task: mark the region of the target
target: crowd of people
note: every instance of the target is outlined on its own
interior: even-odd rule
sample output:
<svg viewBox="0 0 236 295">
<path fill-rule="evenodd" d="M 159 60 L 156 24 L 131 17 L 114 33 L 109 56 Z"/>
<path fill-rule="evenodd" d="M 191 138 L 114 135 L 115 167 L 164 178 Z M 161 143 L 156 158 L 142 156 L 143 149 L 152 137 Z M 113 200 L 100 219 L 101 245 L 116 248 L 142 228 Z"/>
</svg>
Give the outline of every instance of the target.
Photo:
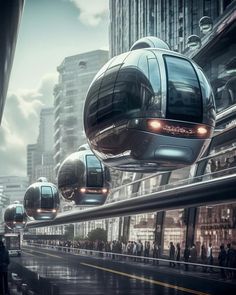
<svg viewBox="0 0 236 295">
<path fill-rule="evenodd" d="M 220 245 L 217 255 L 213 256 L 213 248 L 210 242 L 208 246 L 202 245 L 199 253 L 195 244 L 190 247 L 187 244 L 182 250 L 179 242 L 175 246 L 173 242 L 169 243 L 169 256 L 164 255 L 160 245 L 155 240 L 154 242 L 146 241 L 144 243 L 140 240 L 136 241 L 129 241 L 125 243 L 118 240 L 104 242 L 98 240 L 94 242 L 88 240 L 76 241 L 52 241 L 54 240 L 46 241 L 44 240 L 40 241 L 38 240 L 34 242 L 60 247 L 64 247 L 63 249 L 69 252 L 71 248 L 83 249 L 111 253 L 111 257 L 114 259 L 124 259 L 120 254 L 130 255 L 133 261 L 140 261 L 142 260 L 136 256 L 145 257 L 144 262 L 151 260 L 146 258 L 157 258 L 151 261 L 158 266 L 159 262 L 158 258 L 168 258 L 170 260 L 169 265 L 171 267 L 176 267 L 180 268 L 182 264 L 186 271 L 190 270 L 196 270 L 198 264 L 203 264 L 206 266 L 199 266 L 203 272 L 213 272 L 213 268 L 211 266 L 215 265 L 232 268 L 236 268 L 236 242 L 229 243 L 225 248 L 225 244 Z M 236 274 L 234 271 L 221 269 L 221 274 L 222 278 L 232 279 L 236 279 Z M 125 257 L 125 259 L 129 259 L 129 257 Z M 182 262 L 188 262 L 185 264 Z"/>
<path fill-rule="evenodd" d="M 204 244 L 201 247 L 200 255 L 199 256 L 195 244 L 192 245 L 192 247 L 185 246 L 183 253 L 183 261 L 191 263 L 194 271 L 196 268 L 197 264 L 202 263 L 200 264 L 209 265 L 208 267 L 206 266 L 202 267 L 203 272 L 213 272 L 213 268 L 210 266 L 217 265 L 223 267 L 236 268 L 236 244 L 234 241 L 231 246 L 229 242 L 225 248 L 224 244 L 220 244 L 218 255 L 217 257 L 213 257 L 213 248 L 210 242 L 207 248 Z M 180 266 L 179 262 L 181 259 L 181 253 L 180 244 L 178 243 L 174 246 L 173 242 L 170 242 L 169 251 L 169 259 L 176 261 L 178 266 Z M 231 270 L 227 270 L 221 269 L 221 274 L 222 278 L 235 279 L 236 275 L 235 271 Z M 184 264 L 185 270 L 189 270 L 189 264 Z M 176 263 L 172 261 L 170 264 L 171 267 L 175 267 Z"/>
</svg>

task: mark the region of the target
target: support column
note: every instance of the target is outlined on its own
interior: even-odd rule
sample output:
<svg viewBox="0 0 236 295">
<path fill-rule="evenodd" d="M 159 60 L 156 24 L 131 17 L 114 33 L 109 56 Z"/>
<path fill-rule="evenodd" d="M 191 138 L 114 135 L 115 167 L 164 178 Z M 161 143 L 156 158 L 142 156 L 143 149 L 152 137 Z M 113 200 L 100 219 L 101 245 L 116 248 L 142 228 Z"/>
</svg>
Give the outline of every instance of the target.
<svg viewBox="0 0 236 295">
<path fill-rule="evenodd" d="M 130 225 L 131 217 L 129 216 L 125 216 L 123 222 L 123 239 L 124 241 L 122 242 L 127 243 L 129 241 L 129 237 Z"/>
<path fill-rule="evenodd" d="M 158 245 L 162 245 L 163 235 L 163 225 L 164 221 L 165 213 L 164 211 L 160 211 L 162 212 L 157 212 L 156 215 L 155 233 L 155 242 L 158 242 Z"/>
<path fill-rule="evenodd" d="M 196 214 L 197 208 L 192 208 L 194 207 L 185 209 L 186 211 L 187 216 L 186 217 L 187 226 L 186 233 L 186 245 L 188 245 L 190 247 L 195 243 L 194 238 L 195 225 L 196 219 Z"/>
</svg>

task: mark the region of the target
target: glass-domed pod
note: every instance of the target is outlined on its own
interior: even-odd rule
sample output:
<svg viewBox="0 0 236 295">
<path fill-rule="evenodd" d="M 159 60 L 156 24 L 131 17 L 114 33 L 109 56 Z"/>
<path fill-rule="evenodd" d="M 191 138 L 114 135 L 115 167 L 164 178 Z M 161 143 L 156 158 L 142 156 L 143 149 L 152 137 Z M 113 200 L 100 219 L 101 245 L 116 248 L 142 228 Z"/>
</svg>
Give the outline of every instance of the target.
<svg viewBox="0 0 236 295">
<path fill-rule="evenodd" d="M 200 48 L 201 46 L 201 40 L 199 36 L 197 35 L 192 35 L 188 37 L 187 40 L 187 46 L 188 46 L 190 50 L 196 50 Z"/>
<path fill-rule="evenodd" d="M 109 192 L 109 187 L 110 175 L 108 170 L 90 150 L 81 150 L 72 154 L 64 160 L 59 169 L 58 174 L 58 187 L 61 193 L 66 200 L 70 201 L 74 201 L 76 205 L 102 205 L 106 200 L 107 196 Z"/>
<path fill-rule="evenodd" d="M 60 205 L 59 194 L 57 187 L 53 184 L 45 181 L 39 181 L 34 183 L 27 188 L 24 198 L 24 205 L 27 216 L 34 218 L 36 220 L 54 219 L 56 216 Z"/>
<path fill-rule="evenodd" d="M 131 46 L 130 51 L 143 48 L 156 48 L 170 50 L 170 48 L 168 44 L 162 40 L 156 37 L 150 36 L 146 37 L 144 37 L 138 40 Z"/>
<path fill-rule="evenodd" d="M 211 31 L 212 31 L 213 25 L 213 21 L 210 17 L 206 16 L 203 16 L 199 21 L 199 26 L 202 33 L 205 34 Z"/>
<path fill-rule="evenodd" d="M 163 48 L 141 48 L 117 56 L 107 63 L 99 72 L 91 84 L 86 98 L 84 110 L 84 125 L 89 144 L 94 153 L 107 165 L 119 170 L 147 172 L 174 170 L 194 163 L 208 146 L 215 124 L 215 104 L 212 89 L 201 69 L 191 60 L 180 54 Z"/>
<path fill-rule="evenodd" d="M 24 228 L 26 223 L 27 219 L 23 205 L 18 202 L 14 202 L 16 203 L 9 205 L 6 209 L 4 213 L 4 221 L 6 225 L 9 229 L 20 229 Z"/>
<path fill-rule="evenodd" d="M 90 152 L 90 148 L 88 144 L 86 144 L 88 143 L 84 144 L 80 146 L 79 145 L 78 151 L 80 151 L 89 150 Z"/>
</svg>

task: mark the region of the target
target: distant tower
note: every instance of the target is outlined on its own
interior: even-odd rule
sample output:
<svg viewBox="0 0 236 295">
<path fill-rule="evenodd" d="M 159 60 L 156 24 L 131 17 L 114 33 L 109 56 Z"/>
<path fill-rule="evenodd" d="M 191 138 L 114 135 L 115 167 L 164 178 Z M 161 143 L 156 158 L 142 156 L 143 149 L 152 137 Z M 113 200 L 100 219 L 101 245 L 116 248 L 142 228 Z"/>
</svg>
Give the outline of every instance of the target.
<svg viewBox="0 0 236 295">
<path fill-rule="evenodd" d="M 32 144 L 27 146 L 27 174 L 31 183 L 35 181 L 40 177 L 45 177 L 51 182 L 55 182 L 54 168 L 53 151 L 54 139 L 53 141 L 54 133 L 54 108 L 43 108 L 40 113 L 39 134 L 37 144 Z"/>
<path fill-rule="evenodd" d="M 3 192 L 3 196 L 8 198 L 9 202 L 12 203 L 15 201 L 19 201 L 22 202 L 26 189 L 27 188 L 29 184 L 28 177 L 24 176 L 0 176 L 0 195 L 2 191 Z"/>
<path fill-rule="evenodd" d="M 28 145 L 27 146 L 27 175 L 29 178 L 29 183 L 31 183 L 34 181 L 35 177 L 34 175 L 35 167 L 41 163 L 41 155 L 37 144 L 30 144 Z"/>
<path fill-rule="evenodd" d="M 67 156 L 73 152 L 77 151 L 78 147 L 86 142 L 83 127 L 83 105 L 88 88 L 94 77 L 98 71 L 108 60 L 108 52 L 104 50 L 97 50 L 72 56 L 66 57 L 57 69 L 59 73 L 59 80 L 54 89 L 54 152 L 55 170 L 56 174 L 61 163 L 65 158 Z"/>
<path fill-rule="evenodd" d="M 40 117 L 39 131 L 38 142 L 37 142 L 41 157 L 41 159 L 40 164 L 35 167 L 35 177 L 34 181 L 40 177 L 45 177 L 47 178 L 49 182 L 55 182 L 54 167 L 53 153 L 54 137 L 54 108 L 52 107 L 50 108 L 44 108 L 41 110 Z"/>
</svg>

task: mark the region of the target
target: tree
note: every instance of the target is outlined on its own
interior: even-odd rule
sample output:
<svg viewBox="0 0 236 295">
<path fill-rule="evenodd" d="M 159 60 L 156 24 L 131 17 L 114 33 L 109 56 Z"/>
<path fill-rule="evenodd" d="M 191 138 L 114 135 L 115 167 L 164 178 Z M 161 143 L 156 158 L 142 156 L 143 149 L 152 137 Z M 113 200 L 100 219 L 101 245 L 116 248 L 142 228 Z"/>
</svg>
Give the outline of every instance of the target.
<svg viewBox="0 0 236 295">
<path fill-rule="evenodd" d="M 97 228 L 88 233 L 88 240 L 93 241 L 99 240 L 102 241 L 106 242 L 107 240 L 107 231 L 103 229 L 99 228 Z"/>
</svg>

